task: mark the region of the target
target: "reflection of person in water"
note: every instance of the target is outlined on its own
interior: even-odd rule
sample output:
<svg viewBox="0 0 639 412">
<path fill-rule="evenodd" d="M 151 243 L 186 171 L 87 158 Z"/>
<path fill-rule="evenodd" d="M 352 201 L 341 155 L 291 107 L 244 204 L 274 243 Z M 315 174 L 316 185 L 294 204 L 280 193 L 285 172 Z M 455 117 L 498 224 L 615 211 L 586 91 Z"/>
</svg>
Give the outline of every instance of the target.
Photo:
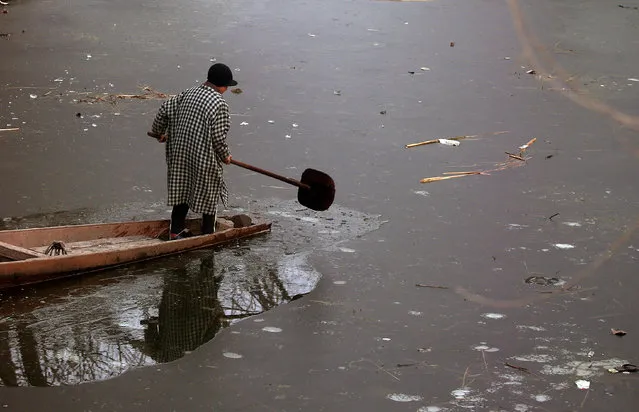
<svg viewBox="0 0 639 412">
<path fill-rule="evenodd" d="M 201 260 L 200 271 L 192 271 L 185 266 L 165 277 L 163 291 L 159 309 L 159 316 L 143 322 L 146 326 L 145 333 L 145 352 L 157 362 L 170 362 L 183 356 L 185 352 L 191 351 L 213 338 L 226 323 L 223 310 L 218 299 L 218 291 L 224 275 L 215 275 L 214 257 L 212 253 Z"/>
</svg>

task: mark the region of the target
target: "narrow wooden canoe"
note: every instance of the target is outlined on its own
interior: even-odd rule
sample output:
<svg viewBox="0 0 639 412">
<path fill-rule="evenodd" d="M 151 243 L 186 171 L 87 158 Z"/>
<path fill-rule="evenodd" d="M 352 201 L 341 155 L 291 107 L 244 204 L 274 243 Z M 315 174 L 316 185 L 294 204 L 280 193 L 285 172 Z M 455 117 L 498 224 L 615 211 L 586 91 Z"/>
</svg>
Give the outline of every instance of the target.
<svg viewBox="0 0 639 412">
<path fill-rule="evenodd" d="M 196 236 L 183 239 L 167 241 L 169 220 L 146 221 L 66 226 L 0 231 L 0 289 L 41 282 L 141 261 L 222 244 L 229 241 L 256 235 L 270 231 L 271 223 L 246 222 L 251 219 L 219 218 L 216 223 L 216 233 L 197 236 L 200 231 L 201 219 L 188 219 L 187 226 Z M 45 253 L 53 242 L 62 242 L 66 253 L 52 256 Z"/>
</svg>

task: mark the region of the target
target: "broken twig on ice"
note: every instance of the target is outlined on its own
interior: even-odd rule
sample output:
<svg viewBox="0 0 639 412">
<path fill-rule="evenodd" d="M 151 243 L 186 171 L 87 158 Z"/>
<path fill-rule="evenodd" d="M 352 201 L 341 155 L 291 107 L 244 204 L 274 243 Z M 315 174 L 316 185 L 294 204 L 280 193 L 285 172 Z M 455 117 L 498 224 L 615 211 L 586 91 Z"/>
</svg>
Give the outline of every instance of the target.
<svg viewBox="0 0 639 412">
<path fill-rule="evenodd" d="M 478 171 L 461 171 L 459 172 L 444 172 L 443 175 L 467 175 L 482 174 L 482 172 Z"/>
<path fill-rule="evenodd" d="M 441 289 L 449 289 L 448 287 L 444 286 L 433 285 L 421 284 L 416 284 L 416 287 L 428 288 Z"/>
<path fill-rule="evenodd" d="M 443 139 L 436 139 L 415 143 L 405 145 L 405 148 L 411 148 L 430 144 L 441 143 L 441 140 L 450 140 L 457 141 L 463 139 L 472 137 L 476 137 L 476 135 L 472 135 L 474 136 L 462 136 L 450 137 Z"/>
<path fill-rule="evenodd" d="M 522 372 L 529 373 L 529 374 L 531 373 L 527 368 L 514 365 L 511 364 L 507 362 L 505 362 L 504 365 L 511 368 L 518 370 Z"/>
<path fill-rule="evenodd" d="M 464 135 L 452 137 L 448 137 L 443 139 L 435 139 L 414 143 L 405 145 L 405 148 L 411 148 L 430 144 L 441 143 L 441 140 L 460 140 L 468 138 L 472 138 L 486 136 L 497 135 L 501 134 L 508 133 L 508 131 L 498 131 L 500 132 L 486 133 L 478 135 Z"/>
<path fill-rule="evenodd" d="M 420 183 L 430 183 L 438 181 L 451 179 L 455 178 L 466 177 L 472 175 L 476 175 L 483 174 L 480 172 L 472 172 L 474 173 L 454 174 L 456 175 L 442 176 L 426 178 L 420 180 Z"/>
<path fill-rule="evenodd" d="M 527 160 L 518 155 L 513 154 L 508 152 L 504 152 L 511 158 L 513 158 L 521 161 L 525 161 Z"/>
<path fill-rule="evenodd" d="M 523 156 L 526 150 L 538 139 L 532 138 L 525 144 L 519 147 L 519 153 L 516 154 L 505 152 L 510 158 L 505 162 L 496 164 L 493 169 L 481 171 L 475 171 L 447 172 L 443 174 L 446 176 L 438 176 L 421 179 L 419 183 L 430 183 L 445 180 L 473 175 L 488 175 L 492 172 L 504 170 L 509 168 L 523 166 L 527 160 Z M 439 142 L 439 140 L 433 140 L 409 145 L 405 147 L 413 147 L 417 145 L 435 143 Z M 478 135 L 472 136 L 462 136 L 462 138 L 469 137 L 474 137 Z M 506 133 L 504 132 L 497 132 L 495 134 Z"/>
</svg>

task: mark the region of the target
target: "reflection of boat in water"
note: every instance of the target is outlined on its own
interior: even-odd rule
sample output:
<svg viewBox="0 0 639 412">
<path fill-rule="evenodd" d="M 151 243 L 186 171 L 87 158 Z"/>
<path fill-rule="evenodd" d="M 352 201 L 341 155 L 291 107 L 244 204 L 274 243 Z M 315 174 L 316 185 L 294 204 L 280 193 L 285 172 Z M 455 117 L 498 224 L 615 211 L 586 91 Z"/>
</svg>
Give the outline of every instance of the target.
<svg viewBox="0 0 639 412">
<path fill-rule="evenodd" d="M 251 223 L 250 219 L 228 218 L 218 218 L 216 232 L 208 235 L 195 236 L 178 240 L 167 241 L 169 224 L 167 220 L 145 221 L 84 225 L 76 225 L 0 231 L 0 289 L 45 281 L 138 261 L 151 259 L 191 250 L 214 246 L 230 241 L 270 231 L 270 223 Z M 200 219 L 192 219 L 187 222 L 188 227 L 195 235 L 199 233 Z"/>
<path fill-rule="evenodd" d="M 306 253 L 283 256 L 270 248 L 269 238 L 250 243 L 240 242 L 237 247 L 195 252 L 162 260 L 103 272 L 77 282 L 57 282 L 30 290 L 29 294 L 7 292 L 0 305 L 0 386 L 46 386 L 69 385 L 112 378 L 132 369 L 176 360 L 210 340 L 222 329 L 243 318 L 256 315 L 311 291 L 321 276 L 308 265 Z"/>
</svg>

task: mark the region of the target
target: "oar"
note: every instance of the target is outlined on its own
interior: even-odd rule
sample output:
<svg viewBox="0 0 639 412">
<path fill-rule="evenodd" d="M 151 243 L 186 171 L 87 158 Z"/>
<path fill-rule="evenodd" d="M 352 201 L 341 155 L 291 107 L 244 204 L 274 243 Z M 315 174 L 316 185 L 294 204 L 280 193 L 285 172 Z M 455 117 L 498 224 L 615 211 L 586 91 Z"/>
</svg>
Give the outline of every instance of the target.
<svg viewBox="0 0 639 412">
<path fill-rule="evenodd" d="M 271 177 L 299 188 L 298 193 L 298 202 L 302 205 L 316 211 L 323 211 L 328 209 L 333 203 L 335 194 L 335 184 L 332 178 L 325 173 L 317 170 L 308 168 L 302 174 L 301 181 L 286 177 L 277 174 L 237 160 L 231 159 L 231 163 L 240 167 Z M 160 136 L 151 132 L 146 133 L 153 138 L 160 139 Z"/>
</svg>

